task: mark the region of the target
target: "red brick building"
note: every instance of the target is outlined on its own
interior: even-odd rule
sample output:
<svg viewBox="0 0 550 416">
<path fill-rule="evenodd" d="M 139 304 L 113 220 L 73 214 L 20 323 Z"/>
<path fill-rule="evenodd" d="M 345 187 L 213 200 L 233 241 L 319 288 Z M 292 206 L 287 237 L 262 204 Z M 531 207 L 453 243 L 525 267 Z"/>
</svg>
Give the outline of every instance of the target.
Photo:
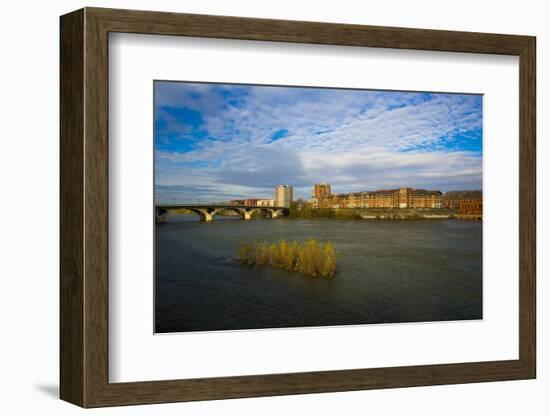
<svg viewBox="0 0 550 416">
<path fill-rule="evenodd" d="M 482 215 L 482 200 L 475 200 L 464 200 L 460 201 L 458 211 L 458 215 Z"/>
<path fill-rule="evenodd" d="M 332 194 L 325 196 L 320 196 L 316 185 L 314 188 L 314 194 L 312 200 L 313 206 L 319 208 L 442 208 L 442 192 L 402 187 L 398 189 L 359 192 L 351 193 Z"/>
</svg>

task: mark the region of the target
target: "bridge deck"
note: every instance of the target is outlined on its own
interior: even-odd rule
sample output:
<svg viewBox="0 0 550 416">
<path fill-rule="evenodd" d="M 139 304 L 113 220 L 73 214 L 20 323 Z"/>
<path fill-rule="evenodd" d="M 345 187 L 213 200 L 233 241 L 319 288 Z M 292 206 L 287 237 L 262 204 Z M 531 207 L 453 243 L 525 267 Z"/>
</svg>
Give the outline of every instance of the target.
<svg viewBox="0 0 550 416">
<path fill-rule="evenodd" d="M 243 209 L 258 208 L 281 209 L 289 209 L 289 207 L 279 206 L 270 206 L 248 205 L 232 205 L 226 204 L 228 205 L 220 204 L 195 204 L 191 205 L 177 204 L 160 204 L 155 206 L 156 208 L 171 209 L 188 209 L 192 208 L 196 209 L 215 208 L 238 208 Z"/>
<path fill-rule="evenodd" d="M 260 211 L 270 216 L 270 218 L 276 218 L 280 216 L 289 216 L 289 209 L 285 207 L 255 206 L 247 205 L 224 205 L 220 204 L 216 205 L 212 204 L 213 205 L 202 204 L 198 205 L 172 204 L 164 204 L 155 206 L 157 221 L 164 222 L 164 215 L 173 210 L 181 210 L 183 209 L 194 212 L 200 216 L 201 221 L 209 222 L 213 220 L 215 215 L 223 211 L 230 210 L 234 211 L 241 215 L 245 220 L 249 220 L 255 212 Z"/>
</svg>

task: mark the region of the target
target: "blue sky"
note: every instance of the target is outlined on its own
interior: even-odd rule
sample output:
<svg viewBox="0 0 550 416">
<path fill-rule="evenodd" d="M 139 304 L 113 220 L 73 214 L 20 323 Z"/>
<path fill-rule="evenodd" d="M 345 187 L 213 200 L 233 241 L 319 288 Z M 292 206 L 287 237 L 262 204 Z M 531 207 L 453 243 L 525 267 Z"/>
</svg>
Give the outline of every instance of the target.
<svg viewBox="0 0 550 416">
<path fill-rule="evenodd" d="M 329 182 L 335 192 L 348 192 L 405 186 L 446 191 L 482 188 L 482 99 L 481 95 L 261 86 L 155 81 L 155 188 L 157 200 L 177 200 L 198 199 L 215 201 L 251 197 L 272 198 L 276 184 L 288 183 L 294 187 L 296 197 L 310 198 L 313 183 Z"/>
</svg>

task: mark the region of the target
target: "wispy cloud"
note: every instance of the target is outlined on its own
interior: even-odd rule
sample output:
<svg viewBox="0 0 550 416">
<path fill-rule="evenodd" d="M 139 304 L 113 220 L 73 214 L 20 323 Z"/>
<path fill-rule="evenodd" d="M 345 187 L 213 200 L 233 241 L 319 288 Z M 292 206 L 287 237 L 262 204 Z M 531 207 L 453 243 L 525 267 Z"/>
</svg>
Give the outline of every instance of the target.
<svg viewBox="0 0 550 416">
<path fill-rule="evenodd" d="M 482 110 L 482 96 L 475 95 L 393 92 L 354 90 L 159 82 L 155 85 L 156 161 L 157 197 L 161 199 L 195 198 L 220 199 L 253 196 L 271 196 L 276 183 L 291 183 L 295 188 L 298 196 L 309 197 L 312 184 L 319 181 L 330 182 L 336 191 L 375 189 L 402 185 L 445 190 L 481 188 Z"/>
</svg>

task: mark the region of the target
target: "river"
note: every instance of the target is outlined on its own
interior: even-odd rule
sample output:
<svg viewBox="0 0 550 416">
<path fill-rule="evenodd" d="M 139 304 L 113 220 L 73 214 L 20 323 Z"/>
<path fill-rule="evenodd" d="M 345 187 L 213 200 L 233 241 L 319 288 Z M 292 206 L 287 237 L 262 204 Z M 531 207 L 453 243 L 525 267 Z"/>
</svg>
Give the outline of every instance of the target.
<svg viewBox="0 0 550 416">
<path fill-rule="evenodd" d="M 165 223 L 155 226 L 155 326 L 156 333 L 336 325 L 416 322 L 482 319 L 482 222 L 455 220 L 351 220 L 253 219 L 248 221 L 227 217 L 216 217 L 212 223 L 200 223 L 196 215 L 169 215 Z M 277 242 L 283 239 L 304 241 L 310 238 L 333 242 L 338 254 L 338 270 L 335 279 L 314 278 L 265 266 L 243 267 L 234 260 L 240 242 L 259 240 Z"/>
</svg>

